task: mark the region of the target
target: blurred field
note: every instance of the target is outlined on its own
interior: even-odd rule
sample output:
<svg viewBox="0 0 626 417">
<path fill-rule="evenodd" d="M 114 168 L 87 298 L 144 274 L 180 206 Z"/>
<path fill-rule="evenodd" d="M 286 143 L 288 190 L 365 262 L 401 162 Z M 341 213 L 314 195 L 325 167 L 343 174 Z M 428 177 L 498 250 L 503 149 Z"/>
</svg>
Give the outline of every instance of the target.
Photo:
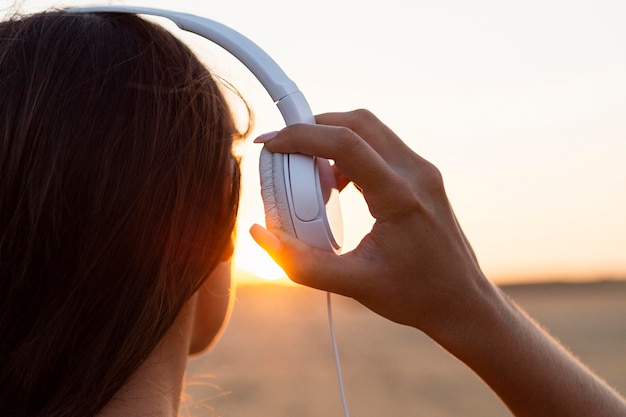
<svg viewBox="0 0 626 417">
<path fill-rule="evenodd" d="M 184 412 L 192 416 L 248 417 L 255 416 L 286 417 L 343 416 L 327 321 L 325 293 L 302 288 L 265 285 L 238 288 L 237 304 L 229 327 L 220 343 L 208 355 L 191 361 L 188 370 L 188 398 Z M 399 416 L 508 416 L 508 411 L 474 374 L 418 331 L 394 324 L 378 317 L 352 300 L 333 296 L 333 312 L 350 412 L 353 417 Z M 542 284 L 504 287 L 514 300 L 620 392 L 626 393 L 626 282 L 599 282 L 586 284 Z"/>
</svg>

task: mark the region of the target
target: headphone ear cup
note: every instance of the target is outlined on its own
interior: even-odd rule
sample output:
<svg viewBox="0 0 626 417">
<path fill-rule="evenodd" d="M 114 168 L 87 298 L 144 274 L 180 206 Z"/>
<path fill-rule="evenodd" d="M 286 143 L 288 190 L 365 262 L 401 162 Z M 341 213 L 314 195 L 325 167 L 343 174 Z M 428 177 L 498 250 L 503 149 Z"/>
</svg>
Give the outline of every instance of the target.
<svg viewBox="0 0 626 417">
<path fill-rule="evenodd" d="M 259 163 L 259 169 L 261 188 L 261 193 L 264 205 L 266 224 L 268 228 L 276 228 L 296 237 L 295 229 L 291 218 L 284 175 L 284 162 L 285 154 L 273 153 L 264 148 L 261 151 Z"/>
</svg>

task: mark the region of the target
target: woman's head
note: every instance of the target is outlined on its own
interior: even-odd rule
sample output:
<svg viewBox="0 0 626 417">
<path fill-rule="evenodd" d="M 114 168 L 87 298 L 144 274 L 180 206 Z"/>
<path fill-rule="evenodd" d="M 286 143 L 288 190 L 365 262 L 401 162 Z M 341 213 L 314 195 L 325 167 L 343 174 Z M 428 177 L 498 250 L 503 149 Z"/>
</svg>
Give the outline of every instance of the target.
<svg viewBox="0 0 626 417">
<path fill-rule="evenodd" d="M 186 47 L 167 32 L 130 14 L 74 14 L 53 12 L 0 23 L 0 285 L 0 406 L 7 415 L 92 415 L 108 401 L 157 344 L 185 304 L 223 257 L 233 230 L 239 194 L 239 170 L 230 150 L 235 129 L 229 109 L 213 78 Z"/>
</svg>

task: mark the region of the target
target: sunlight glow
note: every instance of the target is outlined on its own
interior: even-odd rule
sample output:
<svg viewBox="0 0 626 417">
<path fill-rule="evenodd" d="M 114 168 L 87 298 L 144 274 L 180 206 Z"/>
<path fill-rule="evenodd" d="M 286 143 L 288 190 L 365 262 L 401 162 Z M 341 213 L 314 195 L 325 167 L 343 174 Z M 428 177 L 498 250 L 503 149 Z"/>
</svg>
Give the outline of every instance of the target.
<svg viewBox="0 0 626 417">
<path fill-rule="evenodd" d="M 246 235 L 238 238 L 234 258 L 234 263 L 237 269 L 246 272 L 264 280 L 275 281 L 286 277 L 285 272 L 251 239 Z M 247 275 L 245 281 L 251 279 Z"/>
</svg>

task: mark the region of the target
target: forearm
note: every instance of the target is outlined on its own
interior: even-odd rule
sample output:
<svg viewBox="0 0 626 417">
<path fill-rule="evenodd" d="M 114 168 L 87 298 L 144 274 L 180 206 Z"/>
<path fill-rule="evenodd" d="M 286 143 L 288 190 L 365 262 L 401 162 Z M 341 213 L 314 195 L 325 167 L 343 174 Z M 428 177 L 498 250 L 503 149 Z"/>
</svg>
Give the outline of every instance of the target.
<svg viewBox="0 0 626 417">
<path fill-rule="evenodd" d="M 618 394 L 590 371 L 535 323 L 497 288 L 490 285 L 483 285 L 470 312 L 466 310 L 456 323 L 464 323 L 459 327 L 451 320 L 446 331 L 434 331 L 432 335 L 441 345 L 473 369 L 494 391 L 516 416 L 626 416 L 626 404 Z"/>
</svg>

